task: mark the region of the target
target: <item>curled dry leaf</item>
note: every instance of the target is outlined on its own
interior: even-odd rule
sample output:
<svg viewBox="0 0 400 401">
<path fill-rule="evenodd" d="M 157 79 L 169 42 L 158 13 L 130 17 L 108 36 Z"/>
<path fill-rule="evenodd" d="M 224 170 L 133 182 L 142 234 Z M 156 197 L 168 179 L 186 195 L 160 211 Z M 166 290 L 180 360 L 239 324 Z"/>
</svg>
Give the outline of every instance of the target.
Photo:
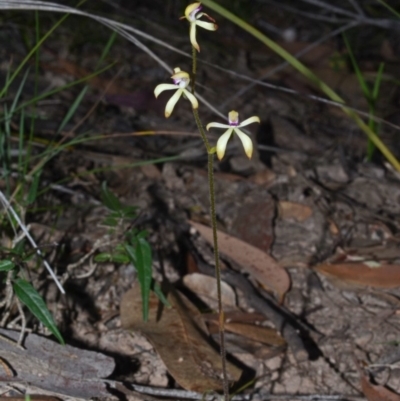
<svg viewBox="0 0 400 401">
<path fill-rule="evenodd" d="M 240 265 L 245 271 L 251 275 L 262 285 L 266 288 L 276 293 L 278 299 L 282 300 L 284 296 L 290 287 L 290 279 L 287 271 L 274 260 L 271 256 L 257 248 L 241 240 L 218 230 L 219 251 Z M 212 245 L 212 229 L 199 223 L 191 221 L 190 224 Z"/>
<path fill-rule="evenodd" d="M 240 335 L 249 339 L 263 343 L 272 346 L 276 347 L 280 347 L 286 345 L 286 341 L 280 336 L 276 330 L 272 328 L 253 325 L 238 323 L 226 323 L 225 326 L 226 331 Z"/>
<path fill-rule="evenodd" d="M 226 332 L 230 332 L 239 335 L 248 339 L 275 347 L 281 347 L 286 345 L 286 341 L 282 337 L 275 329 L 268 327 L 258 326 L 258 325 L 235 322 L 225 322 L 224 328 Z M 217 332 L 218 330 L 218 318 L 217 314 L 212 316 L 206 316 L 205 319 L 210 323 L 212 323 L 212 326 L 210 326 L 210 330 Z"/>
<path fill-rule="evenodd" d="M 162 305 L 156 296 L 152 293 L 150 298 L 149 313 L 149 319 L 146 323 L 142 319 L 142 302 L 139 288 L 136 286 L 125 294 L 121 303 L 121 321 L 124 328 L 141 332 L 153 345 L 167 367 L 168 371 L 180 386 L 189 391 L 203 392 L 222 389 L 222 372 L 220 355 L 210 344 L 207 340 L 206 326 L 200 318 L 198 310 L 181 294 L 171 291 L 168 296 L 168 300 L 173 307 L 168 308 Z M 227 367 L 229 380 L 233 382 L 239 379 L 241 371 L 229 362 Z"/>
<path fill-rule="evenodd" d="M 368 378 L 365 374 L 361 373 L 361 383 L 362 391 L 368 401 L 400 401 L 400 395 L 396 393 L 381 385 L 376 385 L 371 383 Z"/>
<path fill-rule="evenodd" d="M 216 277 L 212 277 L 198 273 L 192 273 L 184 276 L 183 281 L 186 287 L 190 289 L 194 293 L 204 302 L 212 309 L 217 309 L 218 305 L 217 296 L 217 284 L 215 278 Z M 222 300 L 222 304 L 224 309 L 229 308 L 231 309 L 236 307 L 236 296 L 234 290 L 229 285 L 224 282 L 221 282 Z"/>
<path fill-rule="evenodd" d="M 368 286 L 378 288 L 394 288 L 400 286 L 400 265 L 380 263 L 373 261 L 369 262 L 365 261 L 363 262 L 329 263 L 318 265 L 315 269 L 316 271 L 321 273 L 332 279 L 341 281 L 347 284 L 362 286 Z"/>
</svg>

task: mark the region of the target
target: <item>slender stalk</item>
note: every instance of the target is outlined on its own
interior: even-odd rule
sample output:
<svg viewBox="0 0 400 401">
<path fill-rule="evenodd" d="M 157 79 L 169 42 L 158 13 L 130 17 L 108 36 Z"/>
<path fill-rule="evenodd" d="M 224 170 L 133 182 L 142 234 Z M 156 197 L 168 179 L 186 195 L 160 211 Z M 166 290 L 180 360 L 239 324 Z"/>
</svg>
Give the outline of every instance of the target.
<svg viewBox="0 0 400 401">
<path fill-rule="evenodd" d="M 225 339 L 224 324 L 225 320 L 222 302 L 221 279 L 221 272 L 219 260 L 219 253 L 216 218 L 215 201 L 214 173 L 213 169 L 214 153 L 208 153 L 208 175 L 209 187 L 210 207 L 213 235 L 214 252 L 217 287 L 218 302 L 219 324 L 220 350 L 222 367 L 224 400 L 229 401 L 229 386 L 226 367 L 226 354 Z"/>
<path fill-rule="evenodd" d="M 197 66 L 197 51 L 192 45 L 192 80 L 191 84 L 192 88 L 192 93 L 194 94 L 196 80 Z"/>
<path fill-rule="evenodd" d="M 198 113 L 198 109 L 193 109 L 193 113 L 196 124 L 201 135 L 203 141 L 207 150 L 207 152 L 209 155 L 211 151 L 211 147 L 210 145 L 202 124 Z"/>
<path fill-rule="evenodd" d="M 214 153 L 210 145 L 199 116 L 197 109 L 193 109 L 193 113 L 195 120 L 208 154 L 208 178 L 209 188 L 210 212 L 212 225 L 215 266 L 215 270 L 217 286 L 218 307 L 219 319 L 219 329 L 220 347 L 223 387 L 224 401 L 229 401 L 229 384 L 227 375 L 225 338 L 224 325 L 225 320 L 222 302 L 221 279 L 221 271 L 220 266 L 217 230 L 216 209 L 215 193 L 214 172 L 213 161 L 214 163 Z M 197 69 L 197 50 L 192 46 L 192 81 L 191 83 L 192 93 L 195 93 L 195 80 Z"/>
</svg>

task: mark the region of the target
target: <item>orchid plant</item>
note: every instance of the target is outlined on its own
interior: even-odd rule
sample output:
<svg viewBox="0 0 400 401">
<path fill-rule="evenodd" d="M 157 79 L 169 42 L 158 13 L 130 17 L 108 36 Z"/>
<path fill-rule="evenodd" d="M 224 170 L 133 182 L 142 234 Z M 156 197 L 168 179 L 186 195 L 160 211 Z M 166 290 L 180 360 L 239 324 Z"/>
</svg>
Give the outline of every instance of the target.
<svg viewBox="0 0 400 401">
<path fill-rule="evenodd" d="M 212 226 L 218 298 L 220 344 L 221 355 L 224 396 L 225 401 L 229 401 L 229 386 L 226 367 L 226 358 L 224 328 L 224 314 L 222 305 L 221 286 L 221 275 L 219 259 L 217 230 L 216 207 L 214 184 L 214 154 L 216 153 L 219 160 L 223 158 L 226 152 L 226 148 L 229 140 L 234 133 L 238 136 L 243 146 L 246 155 L 251 159 L 253 152 L 253 144 L 249 136 L 239 129 L 255 122 L 261 123 L 259 117 L 253 116 L 239 123 L 239 115 L 237 111 L 232 110 L 228 116 L 228 124 L 224 124 L 216 122 L 209 123 L 206 127 L 207 131 L 211 128 L 222 128 L 227 130 L 220 137 L 215 146 L 211 146 L 198 114 L 199 103 L 195 95 L 195 79 L 197 67 L 197 52 L 200 52 L 200 47 L 196 39 L 197 27 L 201 27 L 207 30 L 214 31 L 218 29 L 214 19 L 205 13 L 201 12 L 202 7 L 200 2 L 196 2 L 187 6 L 185 10 L 185 15 L 180 19 L 187 19 L 190 25 L 189 35 L 192 48 L 192 76 L 178 67 L 174 68 L 174 73 L 171 77 L 173 84 L 169 83 L 159 84 L 154 91 L 156 98 L 164 91 L 169 90 L 175 90 L 175 92 L 166 104 L 165 113 L 166 119 L 170 116 L 180 98 L 186 98 L 191 103 L 195 121 L 207 151 L 208 155 L 208 175 L 210 202 L 210 211 Z M 200 19 L 205 16 L 210 22 L 208 22 Z M 191 91 L 187 88 L 191 85 Z"/>
</svg>

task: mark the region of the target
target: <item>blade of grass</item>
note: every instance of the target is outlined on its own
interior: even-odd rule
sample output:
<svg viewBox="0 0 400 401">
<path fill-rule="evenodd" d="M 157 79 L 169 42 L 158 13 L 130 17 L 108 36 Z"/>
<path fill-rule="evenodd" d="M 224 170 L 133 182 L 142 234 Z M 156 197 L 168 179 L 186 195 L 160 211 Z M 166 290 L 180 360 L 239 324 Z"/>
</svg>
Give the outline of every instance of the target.
<svg viewBox="0 0 400 401">
<path fill-rule="evenodd" d="M 376 80 L 375 80 L 373 89 L 372 94 L 372 99 L 377 100 L 379 93 L 379 91 L 383 75 L 383 72 L 385 64 L 382 62 L 381 62 L 378 69 Z"/>
<path fill-rule="evenodd" d="M 57 135 L 58 134 L 63 131 L 66 125 L 67 125 L 74 115 L 77 109 L 81 103 L 89 87 L 86 85 L 81 91 L 71 105 L 60 125 L 57 131 Z"/>
<path fill-rule="evenodd" d="M 400 13 L 397 11 L 384 1 L 382 0 L 376 0 L 386 8 L 393 14 L 398 18 L 400 19 Z"/>
<path fill-rule="evenodd" d="M 364 96 L 367 100 L 371 99 L 371 92 L 361 71 L 356 60 L 346 35 L 343 32 L 342 36 L 345 44 L 354 70 L 361 88 L 363 92 Z"/>
<path fill-rule="evenodd" d="M 45 41 L 56 29 L 59 26 L 65 21 L 69 14 L 66 14 L 52 27 L 47 31 L 45 35 L 41 38 L 31 50 L 25 57 L 23 61 L 19 65 L 11 76 L 6 82 L 4 86 L 0 91 L 0 98 L 2 98 L 7 91 L 9 87 L 14 80 L 18 75 L 22 69 L 32 56 L 36 53 L 38 49 Z"/>
<path fill-rule="evenodd" d="M 62 294 L 65 294 L 65 291 L 47 261 L 45 260 L 41 251 L 38 247 L 25 225 L 24 225 L 12 206 L 1 190 L 0 191 L 0 201 L 7 212 L 10 212 L 12 216 L 15 220 L 21 229 L 35 251 L 48 271 L 50 275 L 55 282 Z"/>
<path fill-rule="evenodd" d="M 91 79 L 113 67 L 116 63 L 113 63 L 103 68 L 73 82 L 67 84 L 60 87 L 44 93 L 43 94 L 29 100 L 16 107 L 15 112 L 17 112 L 26 107 L 46 98 L 58 93 L 59 92 L 77 85 Z M 0 122 L 5 120 L 5 118 L 1 118 Z"/>
<path fill-rule="evenodd" d="M 89 87 L 87 84 L 82 90 L 73 103 L 67 113 L 59 127 L 56 133 L 60 133 L 68 123 L 74 114 L 81 103 Z M 117 32 L 113 31 L 97 63 L 95 69 L 97 70 L 106 57 L 110 50 L 117 36 Z"/>
<path fill-rule="evenodd" d="M 353 119 L 360 129 L 362 129 L 368 137 L 397 171 L 400 171 L 400 163 L 388 148 L 361 118 L 353 111 L 345 106 L 344 100 L 338 95 L 326 84 L 320 79 L 310 70 L 298 60 L 276 43 L 251 25 L 246 22 L 212 0 L 203 0 L 202 3 L 232 22 L 256 38 L 275 52 L 288 62 L 303 75 L 308 78 L 310 82 L 327 95 L 330 99 L 342 104 L 343 104 L 342 109 L 349 117 Z"/>
</svg>

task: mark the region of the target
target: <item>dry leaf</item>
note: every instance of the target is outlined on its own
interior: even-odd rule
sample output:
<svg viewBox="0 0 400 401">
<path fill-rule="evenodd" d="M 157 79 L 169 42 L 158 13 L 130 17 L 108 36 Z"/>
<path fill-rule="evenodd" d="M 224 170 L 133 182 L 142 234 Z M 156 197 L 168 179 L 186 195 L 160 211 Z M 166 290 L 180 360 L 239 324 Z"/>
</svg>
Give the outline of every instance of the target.
<svg viewBox="0 0 400 401">
<path fill-rule="evenodd" d="M 375 385 L 371 383 L 366 375 L 361 374 L 361 383 L 362 391 L 367 399 L 369 401 L 400 401 L 400 395 L 393 392 L 387 388 L 383 386 L 379 385 Z"/>
<path fill-rule="evenodd" d="M 395 288 L 400 286 L 400 265 L 380 263 L 373 261 L 366 261 L 362 262 L 350 262 L 342 263 L 322 264 L 316 267 L 315 270 L 331 278 L 342 281 L 348 284 L 376 287 L 377 288 Z"/>
<path fill-rule="evenodd" d="M 212 277 L 198 273 L 192 273 L 184 276 L 183 281 L 186 287 L 190 289 L 194 293 L 204 302 L 212 309 L 217 309 L 218 305 L 217 299 L 217 285 L 215 277 Z M 221 282 L 222 302 L 224 309 L 228 308 L 232 308 L 236 307 L 236 297 L 235 293 L 231 287 L 225 282 Z"/>
<path fill-rule="evenodd" d="M 200 315 L 197 309 L 182 295 L 171 291 L 168 298 L 172 308 L 164 307 L 152 292 L 150 299 L 149 322 L 142 321 L 142 306 L 140 290 L 137 286 L 124 295 L 121 305 L 121 321 L 124 328 L 141 332 L 153 345 L 167 367 L 168 371 L 180 386 L 189 391 L 203 392 L 222 389 L 221 372 L 221 363 L 220 354 L 206 341 L 206 326 L 200 319 L 195 319 Z M 237 381 L 242 372 L 232 364 L 227 364 L 229 381 Z"/>
<path fill-rule="evenodd" d="M 293 219 L 299 222 L 303 222 L 309 218 L 312 214 L 312 210 L 309 206 L 298 203 L 287 201 L 280 201 L 278 204 L 279 217 L 283 219 Z"/>
<path fill-rule="evenodd" d="M 241 265 L 244 270 L 255 278 L 260 284 L 276 293 L 279 300 L 281 300 L 290 287 L 290 278 L 286 270 L 277 263 L 271 256 L 257 248 L 241 240 L 220 231 L 218 231 L 219 251 Z M 211 245 L 213 242 L 212 229 L 204 225 L 191 221 L 190 223 Z"/>
<path fill-rule="evenodd" d="M 280 336 L 276 330 L 271 328 L 253 325 L 238 323 L 225 323 L 225 329 L 226 331 L 240 335 L 249 339 L 273 346 L 277 347 L 284 346 L 286 343 L 284 339 Z"/>
</svg>

